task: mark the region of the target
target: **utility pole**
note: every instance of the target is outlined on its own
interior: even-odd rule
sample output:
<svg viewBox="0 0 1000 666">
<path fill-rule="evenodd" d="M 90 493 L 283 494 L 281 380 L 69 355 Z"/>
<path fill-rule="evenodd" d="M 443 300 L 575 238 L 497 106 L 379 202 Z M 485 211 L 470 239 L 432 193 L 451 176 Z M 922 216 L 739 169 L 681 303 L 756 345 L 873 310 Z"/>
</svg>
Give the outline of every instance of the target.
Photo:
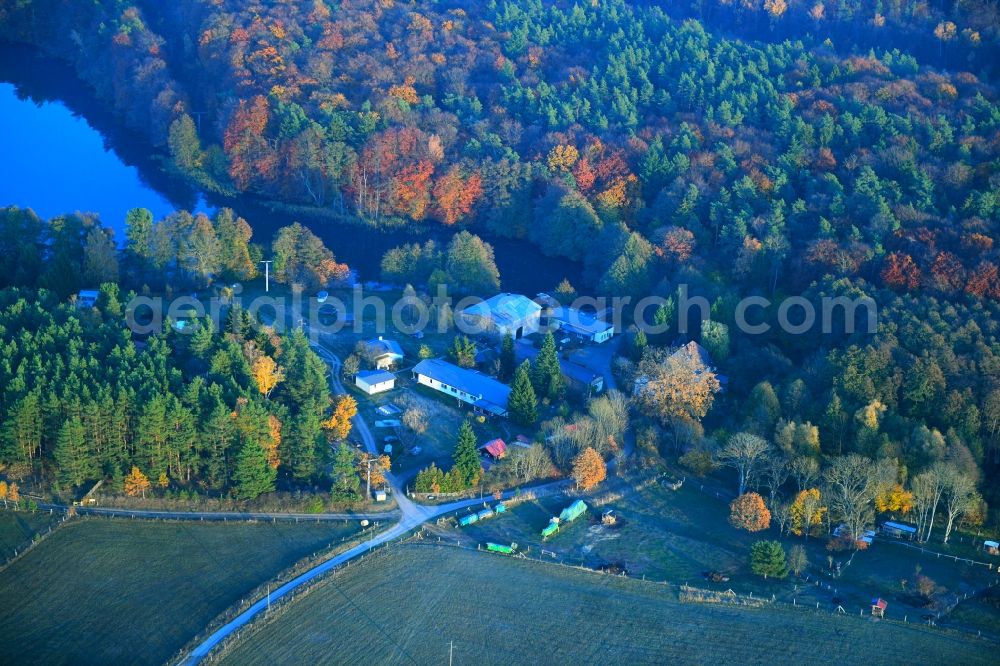
<svg viewBox="0 0 1000 666">
<path fill-rule="evenodd" d="M 266 260 L 259 262 L 265 265 L 265 292 L 269 292 L 269 267 L 273 260 Z"/>
<path fill-rule="evenodd" d="M 449 641 L 449 666 L 452 666 L 453 660 L 453 641 Z"/>
</svg>

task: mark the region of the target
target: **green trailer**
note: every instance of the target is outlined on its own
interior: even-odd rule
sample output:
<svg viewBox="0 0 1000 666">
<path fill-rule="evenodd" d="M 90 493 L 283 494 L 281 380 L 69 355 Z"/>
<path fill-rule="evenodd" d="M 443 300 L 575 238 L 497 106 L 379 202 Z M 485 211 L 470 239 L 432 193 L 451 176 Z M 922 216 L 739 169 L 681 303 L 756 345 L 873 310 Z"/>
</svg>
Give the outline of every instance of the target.
<svg viewBox="0 0 1000 666">
<path fill-rule="evenodd" d="M 487 550 L 489 551 L 502 553 L 507 554 L 512 554 L 517 548 L 517 544 L 513 543 L 509 546 L 488 542 L 487 545 Z"/>
<path fill-rule="evenodd" d="M 569 506 L 562 511 L 559 517 L 560 523 L 568 523 L 574 520 L 586 512 L 588 508 L 585 502 L 581 500 L 576 500 Z"/>
<path fill-rule="evenodd" d="M 553 518 L 547 526 L 543 529 L 541 533 L 543 538 L 546 538 L 557 532 L 559 528 L 559 522 L 557 518 Z"/>
</svg>

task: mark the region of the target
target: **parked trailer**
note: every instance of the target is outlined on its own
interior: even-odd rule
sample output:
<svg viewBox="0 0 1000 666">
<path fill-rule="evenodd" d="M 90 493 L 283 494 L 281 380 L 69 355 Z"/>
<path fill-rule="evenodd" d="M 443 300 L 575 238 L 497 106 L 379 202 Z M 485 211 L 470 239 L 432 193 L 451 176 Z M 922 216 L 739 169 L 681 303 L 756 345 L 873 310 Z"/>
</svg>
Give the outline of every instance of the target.
<svg viewBox="0 0 1000 666">
<path fill-rule="evenodd" d="M 557 532 L 559 528 L 559 518 L 552 518 L 549 524 L 543 529 L 541 533 L 543 538 L 546 538 Z"/>
<path fill-rule="evenodd" d="M 518 547 L 516 543 L 513 543 L 509 546 L 487 542 L 487 550 L 489 551 L 502 553 L 507 554 L 512 554 Z"/>
<path fill-rule="evenodd" d="M 476 514 L 479 520 L 483 520 L 487 518 L 494 516 L 494 510 L 488 507 L 481 510 Z"/>
<path fill-rule="evenodd" d="M 498 514 L 505 513 L 506 509 L 505 504 L 501 502 L 502 503 L 497 503 L 494 508 L 495 513 Z"/>
<path fill-rule="evenodd" d="M 460 526 L 467 526 L 476 522 L 480 519 L 477 514 L 470 514 L 460 518 L 459 523 Z"/>
<path fill-rule="evenodd" d="M 576 500 L 569 506 L 562 511 L 559 517 L 561 523 L 567 523 L 574 520 L 587 511 L 588 508 L 585 502 L 581 500 Z"/>
</svg>

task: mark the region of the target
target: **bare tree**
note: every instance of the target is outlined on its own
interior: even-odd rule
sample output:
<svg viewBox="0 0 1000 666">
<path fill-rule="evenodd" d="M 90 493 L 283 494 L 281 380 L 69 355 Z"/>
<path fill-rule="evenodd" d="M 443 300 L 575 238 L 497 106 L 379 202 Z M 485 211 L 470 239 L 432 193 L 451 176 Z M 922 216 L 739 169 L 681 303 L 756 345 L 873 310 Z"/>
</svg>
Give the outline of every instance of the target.
<svg viewBox="0 0 1000 666">
<path fill-rule="evenodd" d="M 610 390 L 603 396 L 591 400 L 588 406 L 588 412 L 595 424 L 598 436 L 606 442 L 613 438 L 620 447 L 622 437 L 629 427 L 629 406 L 627 398 L 621 393 L 615 390 Z"/>
<path fill-rule="evenodd" d="M 918 538 L 925 542 L 930 539 L 937 508 L 945 489 L 950 470 L 948 465 L 938 462 L 933 465 L 926 471 L 914 478 L 911 486 L 914 497 L 914 503 L 918 517 Z"/>
<path fill-rule="evenodd" d="M 770 508 L 772 519 L 778 523 L 779 529 L 779 536 L 786 533 L 787 528 L 790 524 L 792 502 L 780 502 Z"/>
<path fill-rule="evenodd" d="M 503 466 L 520 482 L 525 483 L 549 475 L 552 470 L 552 461 L 546 449 L 540 444 L 535 443 L 528 449 L 516 447 L 505 460 Z"/>
<path fill-rule="evenodd" d="M 738 495 L 743 495 L 750 484 L 757 468 L 770 448 L 769 443 L 764 439 L 751 433 L 741 432 L 730 437 L 726 444 L 717 455 L 720 464 L 731 467 L 737 470 L 739 477 L 739 490 Z"/>
<path fill-rule="evenodd" d="M 789 469 L 791 476 L 795 479 L 798 492 L 814 486 L 820 475 L 820 469 L 819 464 L 816 459 L 806 456 L 799 456 L 792 459 L 789 465 Z"/>
<path fill-rule="evenodd" d="M 955 467 L 951 467 L 945 481 L 943 496 L 947 519 L 943 543 L 948 543 L 955 521 L 966 514 L 980 502 L 980 497 L 976 490 L 975 484 L 972 479 Z"/>
<path fill-rule="evenodd" d="M 405 438 L 408 445 L 413 443 L 419 435 L 425 434 L 429 427 L 428 417 L 427 412 L 420 406 L 414 405 L 407 408 L 403 413 L 401 417 L 401 422 L 404 427 L 403 433 L 407 436 Z"/>
<path fill-rule="evenodd" d="M 779 493 L 780 489 L 788 479 L 790 470 L 788 461 L 784 456 L 777 453 L 772 453 L 766 457 L 762 465 L 762 472 L 763 486 L 768 490 L 769 498 L 768 506 L 773 508 Z"/>
<path fill-rule="evenodd" d="M 880 491 L 895 481 L 898 472 L 893 462 L 884 460 L 875 462 L 857 453 L 834 458 L 825 474 L 829 507 L 845 524 L 853 538 L 857 539 L 866 527 L 874 521 L 874 500 Z"/>
</svg>

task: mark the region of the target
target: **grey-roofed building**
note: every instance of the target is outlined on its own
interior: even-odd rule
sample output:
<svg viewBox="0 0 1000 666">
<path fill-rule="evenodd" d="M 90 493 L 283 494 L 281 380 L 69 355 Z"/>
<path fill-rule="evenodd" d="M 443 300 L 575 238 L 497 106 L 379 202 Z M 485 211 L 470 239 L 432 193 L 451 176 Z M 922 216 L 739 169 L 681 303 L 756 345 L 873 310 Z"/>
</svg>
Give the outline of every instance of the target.
<svg viewBox="0 0 1000 666">
<path fill-rule="evenodd" d="M 393 389 L 395 386 L 395 376 L 391 373 L 381 370 L 359 371 L 355 377 L 355 385 L 367 394 L 372 395 Z"/>
<path fill-rule="evenodd" d="M 488 376 L 473 370 L 466 369 L 439 359 L 424 359 L 412 369 L 414 379 L 419 383 L 474 407 L 478 411 L 490 415 L 507 416 L 507 408 L 510 391 L 508 386 Z"/>
<path fill-rule="evenodd" d="M 537 332 L 540 324 L 541 306 L 533 300 L 521 294 L 501 293 L 481 302 L 474 304 L 459 311 L 457 315 L 463 323 L 484 333 L 509 334 L 516 339 Z"/>
<path fill-rule="evenodd" d="M 368 355 L 376 369 L 383 370 L 391 367 L 405 358 L 402 348 L 396 341 L 382 338 L 380 335 L 378 338 L 366 341 L 365 345 Z"/>
<path fill-rule="evenodd" d="M 552 309 L 548 314 L 550 320 L 556 322 L 560 330 L 587 341 L 597 343 L 605 342 L 615 334 L 615 330 L 612 324 L 587 313 L 574 308 L 560 306 Z"/>
</svg>

